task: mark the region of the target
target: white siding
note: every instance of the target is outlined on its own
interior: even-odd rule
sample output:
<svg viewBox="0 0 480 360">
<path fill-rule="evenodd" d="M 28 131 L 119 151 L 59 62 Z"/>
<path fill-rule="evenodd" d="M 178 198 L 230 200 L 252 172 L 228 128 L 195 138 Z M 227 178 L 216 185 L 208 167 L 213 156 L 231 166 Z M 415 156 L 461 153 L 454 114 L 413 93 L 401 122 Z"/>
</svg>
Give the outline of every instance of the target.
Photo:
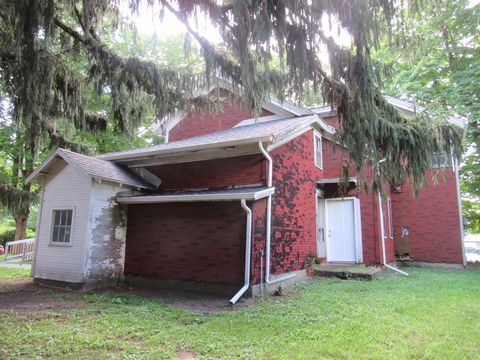
<svg viewBox="0 0 480 360">
<path fill-rule="evenodd" d="M 43 201 L 37 234 L 37 246 L 33 274 L 34 278 L 38 278 L 77 283 L 84 282 L 85 246 L 87 235 L 87 227 L 91 187 L 91 179 L 72 166 L 62 161 L 49 174 L 44 190 Z M 74 211 L 72 223 L 71 246 L 54 245 L 50 244 L 52 222 L 52 213 L 54 209 L 63 209 L 72 207 Z"/>
<path fill-rule="evenodd" d="M 113 281 L 123 276 L 126 239 L 126 209 L 121 208 L 115 201 L 115 196 L 120 192 L 128 192 L 126 188 L 122 188 L 117 184 L 105 182 L 99 183 L 94 180 L 92 188 L 90 200 L 89 224 L 87 237 L 88 241 L 86 249 L 87 262 L 86 263 L 86 283 L 93 283 Z"/>
</svg>

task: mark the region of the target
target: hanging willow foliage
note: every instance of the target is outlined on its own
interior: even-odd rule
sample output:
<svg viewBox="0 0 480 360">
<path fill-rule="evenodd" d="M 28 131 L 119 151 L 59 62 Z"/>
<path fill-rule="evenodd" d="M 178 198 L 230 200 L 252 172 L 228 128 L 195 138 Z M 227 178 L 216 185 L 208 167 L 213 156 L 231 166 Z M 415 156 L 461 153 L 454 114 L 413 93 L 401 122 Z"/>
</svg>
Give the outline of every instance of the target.
<svg viewBox="0 0 480 360">
<path fill-rule="evenodd" d="M 28 213 L 29 208 L 31 203 L 38 200 L 38 191 L 27 191 L 15 188 L 6 183 L 0 182 L 0 203 L 9 205 L 6 208 L 16 214 Z"/>
<path fill-rule="evenodd" d="M 109 96 L 114 128 L 128 135 L 138 126 L 149 105 L 153 105 L 158 117 L 204 104 L 206 99 L 195 97 L 196 91 L 219 76 L 229 81 L 249 106 L 258 113 L 263 101 L 272 94 L 282 99 L 286 97 L 300 99 L 307 84 L 337 110 L 340 120 L 339 140 L 347 145 L 357 173 L 373 168 L 395 183 L 409 177 L 419 185 L 429 164 L 430 154 L 435 151 L 460 153 L 460 135 L 452 125 L 424 117 L 406 119 L 385 102 L 380 91 L 382 68 L 371 60 L 370 51 L 384 34 L 390 34 L 394 43 L 401 44 L 404 17 L 423 1 L 361 0 L 317 0 L 313 1 L 277 0 L 127 0 L 133 12 L 142 4 L 159 4 L 163 11 L 169 11 L 185 24 L 188 31 L 201 47 L 205 61 L 205 77 L 177 71 L 135 58 L 124 59 L 107 47 L 99 35 L 108 23 L 114 27 L 121 22 L 118 0 L 0 0 L 0 87 L 13 105 L 13 118 L 19 134 L 13 141 L 22 150 L 14 158 L 14 178 L 18 179 L 32 171 L 42 145 L 61 145 L 86 152 L 82 146 L 68 139 L 68 134 L 56 126 L 58 119 L 69 119 L 76 129 L 100 131 L 107 128 L 105 118 L 89 113 L 85 90 L 92 87 Z M 227 46 L 227 53 L 218 53 L 213 45 L 189 24 L 202 15 L 217 27 Z M 329 23 L 337 24 L 352 36 L 352 47 L 340 47 L 330 35 Z M 87 59 L 89 71 L 81 72 L 73 65 L 79 56 Z M 280 58 L 280 68 L 270 67 L 273 58 Z M 20 181 L 13 186 L 28 192 L 29 188 Z M 327 52 L 329 64 L 321 63 L 320 55 Z"/>
<path fill-rule="evenodd" d="M 105 46 L 97 35 L 97 31 L 105 19 L 118 20 L 118 2 L 101 0 L 69 1 L 45 0 L 22 0 L 14 1 L 0 0 L 0 91 L 12 106 L 10 126 L 15 128 L 11 140 L 12 183 L 0 187 L 0 204 L 12 210 L 16 217 L 24 218 L 28 216 L 28 205 L 32 200 L 29 184 L 24 184 L 23 180 L 32 172 L 42 150 L 59 146 L 85 153 L 91 150 L 86 146 L 71 139 L 70 128 L 81 131 L 100 132 L 108 130 L 107 118 L 112 120 L 111 128 L 132 138 L 149 108 L 154 108 L 160 118 L 179 109 L 187 109 L 207 101 L 201 97 L 195 97 L 194 92 L 201 84 L 202 78 L 186 71 L 182 74 L 136 58 L 123 59 Z M 96 88 L 98 94 L 108 94 L 112 116 L 107 117 L 89 112 L 86 92 Z M 76 61 L 86 61 L 87 70 L 76 65 Z"/>
<path fill-rule="evenodd" d="M 247 103 L 258 111 L 264 99 L 272 93 L 280 97 L 301 98 L 306 84 L 322 94 L 326 102 L 336 109 L 340 120 L 340 128 L 337 134 L 338 140 L 347 146 L 357 174 L 364 179 L 366 170 L 374 181 L 370 184 L 363 183 L 367 187 L 381 188 L 381 177 L 395 184 L 411 178 L 415 191 L 423 184 L 425 171 L 431 167 L 431 156 L 433 152 L 454 153 L 458 158 L 461 153 L 461 134 L 458 128 L 444 120 L 425 113 L 408 119 L 385 101 L 380 89 L 381 81 L 387 70 L 371 59 L 370 52 L 386 34 L 398 46 L 404 38 L 403 18 L 414 13 L 417 8 L 422 5 L 422 1 L 398 2 L 387 0 L 326 0 L 306 1 L 284 0 L 193 1 L 181 0 L 159 0 L 161 4 L 183 22 L 203 48 L 206 64 L 207 75 L 216 72 L 242 86 Z M 208 14 L 210 21 L 217 26 L 231 52 L 226 55 L 216 53 L 212 45 L 192 29 L 188 22 L 202 14 Z M 350 34 L 353 44 L 348 48 L 338 45 L 330 34 L 335 30 L 330 28 L 332 23 Z M 280 57 L 281 69 L 271 69 L 269 65 L 273 57 Z M 328 54 L 329 64 L 323 64 L 320 57 L 326 50 Z M 344 167 L 346 178 L 350 168 Z M 135 5 L 139 0 L 131 0 Z"/>
</svg>

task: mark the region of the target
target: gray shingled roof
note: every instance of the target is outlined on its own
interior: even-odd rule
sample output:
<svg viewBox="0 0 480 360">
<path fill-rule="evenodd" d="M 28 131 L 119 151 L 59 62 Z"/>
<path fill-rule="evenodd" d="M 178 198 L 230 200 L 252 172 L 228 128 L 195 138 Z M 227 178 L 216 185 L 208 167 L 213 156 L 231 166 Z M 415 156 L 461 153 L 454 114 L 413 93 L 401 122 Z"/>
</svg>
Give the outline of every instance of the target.
<svg viewBox="0 0 480 360">
<path fill-rule="evenodd" d="M 37 174 L 41 173 L 46 168 L 50 166 L 50 164 L 55 158 L 60 157 L 70 164 L 76 167 L 88 176 L 127 185 L 142 188 L 152 189 L 156 188 L 123 166 L 112 162 L 76 153 L 62 148 L 59 148 L 46 160 L 27 178 L 27 182 L 34 180 Z"/>
<path fill-rule="evenodd" d="M 283 101 L 271 95 L 269 101 L 273 104 L 277 105 L 283 108 L 288 111 L 292 112 L 298 116 L 311 115 L 315 113 L 310 110 L 310 109 L 298 106 L 295 105 L 286 101 Z"/>
<path fill-rule="evenodd" d="M 128 185 L 145 188 L 152 188 L 153 186 L 132 172 L 127 168 L 118 164 L 100 159 L 83 155 L 64 149 L 57 149 L 63 154 L 74 162 L 82 170 L 89 175 L 93 177 L 100 178 Z"/>
<path fill-rule="evenodd" d="M 300 126 L 306 126 L 320 120 L 318 116 L 314 115 L 303 116 L 271 121 L 236 127 L 225 130 L 180 140 L 144 148 L 123 151 L 104 154 L 98 157 L 106 160 L 120 160 L 123 158 L 139 157 L 145 155 L 180 152 L 193 150 L 199 147 L 207 147 L 226 146 L 230 143 L 235 142 L 240 142 L 244 144 L 257 142 L 260 139 L 273 142 L 283 134 Z"/>
<path fill-rule="evenodd" d="M 430 112 L 427 108 L 408 101 L 403 100 L 393 97 L 385 95 L 385 99 L 392 105 L 396 107 L 401 110 L 405 111 L 409 113 L 414 114 L 415 112 L 420 113 L 427 111 L 430 115 L 434 115 L 434 113 Z M 452 115 L 447 117 L 447 121 L 463 129 L 469 124 L 467 118 L 460 116 L 456 116 Z"/>
</svg>

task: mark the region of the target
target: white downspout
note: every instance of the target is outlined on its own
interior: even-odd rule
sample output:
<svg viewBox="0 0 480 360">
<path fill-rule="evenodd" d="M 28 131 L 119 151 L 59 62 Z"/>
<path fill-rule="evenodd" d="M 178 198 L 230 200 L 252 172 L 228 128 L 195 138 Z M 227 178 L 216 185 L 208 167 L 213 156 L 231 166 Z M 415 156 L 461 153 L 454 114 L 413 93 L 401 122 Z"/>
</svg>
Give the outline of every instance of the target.
<svg viewBox="0 0 480 360">
<path fill-rule="evenodd" d="M 382 199 L 381 192 L 382 191 L 378 190 L 378 196 L 379 210 L 380 222 L 381 238 L 382 242 L 383 264 L 386 267 L 405 276 L 409 276 L 409 274 L 399 269 L 392 266 L 387 263 L 386 253 L 385 238 L 384 218 L 383 209 L 383 204 Z"/>
<path fill-rule="evenodd" d="M 265 255 L 266 259 L 265 264 L 266 269 L 265 274 L 265 282 L 268 286 L 291 278 L 296 276 L 296 274 L 288 274 L 284 276 L 279 277 L 274 280 L 270 279 L 270 261 L 271 253 L 270 255 L 271 241 L 271 223 L 272 193 L 267 198 L 267 208 L 266 231 L 266 244 Z M 262 142 L 259 142 L 258 145 L 260 150 L 268 163 L 267 186 L 272 188 L 273 168 L 273 160 L 263 146 Z"/>
<path fill-rule="evenodd" d="M 466 253 L 465 252 L 464 237 L 465 235 L 463 221 L 463 213 L 461 197 L 460 183 L 459 172 L 459 166 L 457 158 L 455 157 L 453 161 L 455 176 L 457 196 L 459 216 L 460 233 L 460 237 L 462 254 L 462 258 L 463 266 L 466 267 L 467 265 Z"/>
<path fill-rule="evenodd" d="M 246 240 L 245 259 L 244 282 L 243 286 L 229 301 L 231 305 L 235 304 L 239 299 L 248 289 L 250 285 L 250 269 L 251 247 L 251 234 L 252 212 L 250 208 L 246 204 L 245 199 L 241 199 L 241 205 L 247 214 L 246 233 Z"/>
</svg>

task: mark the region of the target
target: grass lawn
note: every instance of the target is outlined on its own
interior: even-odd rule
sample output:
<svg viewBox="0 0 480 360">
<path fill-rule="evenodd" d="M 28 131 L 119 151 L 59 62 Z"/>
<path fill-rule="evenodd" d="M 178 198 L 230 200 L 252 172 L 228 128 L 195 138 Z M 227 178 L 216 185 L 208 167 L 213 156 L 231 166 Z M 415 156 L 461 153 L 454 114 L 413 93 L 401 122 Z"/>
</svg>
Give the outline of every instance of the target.
<svg viewBox="0 0 480 360">
<path fill-rule="evenodd" d="M 107 358 L 142 359 L 200 358 L 211 359 L 225 358 L 258 359 L 352 359 L 357 358 L 400 359 L 471 359 L 480 357 L 480 270 L 459 271 L 420 269 L 409 269 L 411 277 L 390 276 L 371 282 L 332 280 L 314 280 L 300 287 L 294 296 L 260 302 L 237 310 L 205 315 L 192 313 L 174 308 L 154 299 L 147 299 L 125 294 L 78 294 L 52 293 L 67 302 L 83 301 L 80 305 L 68 310 L 52 309 L 39 312 L 5 312 L 0 315 L 0 358 L 33 358 L 50 357 L 63 359 L 82 358 L 100 359 Z M 5 269 L 0 269 L 0 277 L 6 276 Z"/>
<path fill-rule="evenodd" d="M 23 278 L 28 278 L 30 275 L 30 269 L 21 269 L 5 268 L 1 268 L 0 266 L 0 281 L 9 280 L 11 280 Z M 0 342 L 1 340 L 1 334 L 0 336 Z M 1 287 L 0 285 L 0 289 L 1 291 Z"/>
</svg>

